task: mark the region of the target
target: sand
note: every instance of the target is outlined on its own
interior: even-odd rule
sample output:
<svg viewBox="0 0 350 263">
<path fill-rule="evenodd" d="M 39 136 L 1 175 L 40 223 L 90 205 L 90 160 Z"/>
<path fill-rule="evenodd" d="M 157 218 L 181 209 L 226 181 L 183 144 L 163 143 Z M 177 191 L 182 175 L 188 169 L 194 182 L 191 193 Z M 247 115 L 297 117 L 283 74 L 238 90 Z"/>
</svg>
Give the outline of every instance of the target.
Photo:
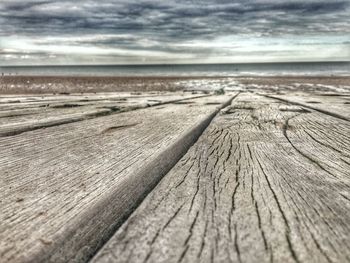
<svg viewBox="0 0 350 263">
<path fill-rule="evenodd" d="M 104 92 L 143 91 L 176 91 L 184 89 L 180 85 L 176 84 L 180 81 L 187 80 L 194 80 L 199 78 L 193 77 L 90 77 L 52 76 L 4 76 L 0 78 L 0 94 L 34 94 L 57 93 Z"/>
<path fill-rule="evenodd" d="M 26 94 L 71 93 L 112 92 L 134 91 L 136 92 L 151 91 L 173 91 L 197 89 L 217 89 L 221 87 L 248 89 L 260 88 L 262 87 L 283 90 L 297 89 L 310 91 L 317 90 L 325 91 L 330 89 L 330 87 L 344 89 L 350 88 L 350 77 L 251 77 L 154 77 L 89 77 L 39 76 L 4 76 L 0 78 L 0 94 Z"/>
</svg>

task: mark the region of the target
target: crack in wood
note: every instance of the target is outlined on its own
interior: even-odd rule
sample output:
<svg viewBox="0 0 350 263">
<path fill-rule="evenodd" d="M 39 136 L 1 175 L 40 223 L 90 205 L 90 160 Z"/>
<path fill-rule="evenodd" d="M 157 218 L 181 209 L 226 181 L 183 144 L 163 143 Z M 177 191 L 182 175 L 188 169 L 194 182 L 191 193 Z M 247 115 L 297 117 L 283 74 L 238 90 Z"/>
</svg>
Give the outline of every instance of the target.
<svg viewBox="0 0 350 263">
<path fill-rule="evenodd" d="M 297 263 L 301 262 L 298 258 L 296 253 L 293 247 L 292 243 L 290 239 L 290 231 L 291 231 L 290 227 L 289 222 L 283 210 L 279 200 L 276 194 L 276 193 L 272 187 L 270 180 L 269 181 L 268 176 L 266 173 L 263 167 L 258 159 L 256 159 L 257 162 L 265 178 L 269 188 L 274 198 L 280 213 L 282 217 L 286 227 L 285 235 L 288 246 L 290 251 L 293 258 Z"/>
</svg>

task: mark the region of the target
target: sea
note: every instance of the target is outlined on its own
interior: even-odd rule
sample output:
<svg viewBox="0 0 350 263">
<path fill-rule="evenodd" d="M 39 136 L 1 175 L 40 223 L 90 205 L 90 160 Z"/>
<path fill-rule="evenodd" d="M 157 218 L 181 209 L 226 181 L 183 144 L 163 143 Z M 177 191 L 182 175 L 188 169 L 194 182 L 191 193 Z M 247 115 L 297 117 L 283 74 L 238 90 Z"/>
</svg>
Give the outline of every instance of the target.
<svg viewBox="0 0 350 263">
<path fill-rule="evenodd" d="M 147 65 L 83 65 L 37 66 L 0 66 L 0 75 L 22 75 L 29 76 L 33 75 L 48 76 L 234 76 L 325 76 L 350 76 L 350 62 L 296 62 L 292 63 L 259 63 L 225 64 L 201 64 Z"/>
</svg>

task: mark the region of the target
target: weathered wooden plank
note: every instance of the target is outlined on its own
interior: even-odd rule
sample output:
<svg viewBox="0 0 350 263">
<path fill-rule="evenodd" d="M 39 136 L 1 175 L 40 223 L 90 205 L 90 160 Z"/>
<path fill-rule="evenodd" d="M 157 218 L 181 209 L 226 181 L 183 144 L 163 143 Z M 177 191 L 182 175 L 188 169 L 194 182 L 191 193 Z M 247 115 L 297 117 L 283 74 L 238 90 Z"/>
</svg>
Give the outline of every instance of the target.
<svg viewBox="0 0 350 263">
<path fill-rule="evenodd" d="M 198 141 L 179 162 L 161 181 L 97 255 L 93 258 L 92 263 L 114 262 L 350 262 L 350 256 L 350 124 L 346 121 L 309 110 L 252 94 L 240 94 L 233 102 L 231 107 L 224 110 L 213 121 Z"/>
<path fill-rule="evenodd" d="M 178 93 L 164 93 L 153 95 L 150 93 L 146 93 L 142 95 L 134 95 L 123 93 L 113 93 L 113 95 L 107 94 L 85 96 L 78 99 L 66 96 L 57 95 L 56 97 L 50 96 L 40 97 L 40 101 L 30 102 L 26 101 L 24 97 L 16 97 L 19 99 L 17 103 L 6 103 L 2 105 L 0 103 L 0 122 L 8 123 L 14 120 L 13 118 L 6 120 L 5 117 L 17 116 L 35 114 L 42 112 L 43 114 L 47 114 L 59 109 L 63 111 L 74 113 L 84 111 L 83 106 L 97 107 L 108 106 L 112 107 L 115 106 L 128 106 L 141 105 L 150 106 L 165 102 L 194 98 L 204 96 L 199 94 L 196 95 L 177 92 Z M 25 116 L 24 120 L 28 120 L 28 116 Z M 56 114 L 60 115 L 61 113 Z"/>
<path fill-rule="evenodd" d="M 180 92 L 147 92 L 139 93 L 116 92 L 112 93 L 83 94 L 57 95 L 51 95 L 49 94 L 41 96 L 36 97 L 32 96 L 20 95 L 16 95 L 6 96 L 2 95 L 0 98 L 0 110 L 7 110 L 22 109 L 42 107 L 53 107 L 58 106 L 63 104 L 74 103 L 81 105 L 89 105 L 94 104 L 100 102 L 118 102 L 122 101 L 126 99 L 139 99 L 144 98 L 145 100 L 150 99 L 157 99 L 158 97 L 171 96 L 179 96 L 184 98 L 193 95 L 188 93 Z M 201 94 L 197 94 L 198 97 Z"/>
<path fill-rule="evenodd" d="M 0 100 L 0 109 L 3 109 L 19 107 L 24 108 L 46 106 L 47 104 L 51 104 L 63 102 L 69 103 L 68 102 L 74 103 L 91 102 L 97 101 L 118 99 L 127 98 L 138 97 L 141 95 L 133 95 L 130 93 L 119 92 L 121 93 L 115 93 L 83 94 L 85 95 L 79 94 L 75 94 L 63 95 L 59 94 L 55 95 L 51 94 L 47 94 L 40 96 L 16 95 L 1 95 Z M 154 94 L 144 93 L 149 96 L 151 96 Z"/>
<path fill-rule="evenodd" d="M 0 138 L 0 257 L 2 262 L 78 262 L 87 260 L 106 240 L 167 171 L 177 162 L 198 137 L 225 102 L 230 101 L 231 95 L 225 95 L 195 99 L 187 104 L 170 104 L 83 121 L 29 132 L 14 136 Z"/>
<path fill-rule="evenodd" d="M 31 110 L 25 109 L 18 109 L 10 110 L 0 111 L 0 119 L 1 117 L 0 122 L 2 121 L 1 119 L 7 118 L 10 117 L 15 117 L 19 116 L 30 115 L 42 112 L 43 110 L 39 108 L 34 108 L 36 109 L 29 109 Z"/>
<path fill-rule="evenodd" d="M 74 104 L 63 102 L 46 107 L 38 111 L 39 108 L 27 109 L 21 113 L 20 110 L 12 110 L 16 116 L 11 116 L 11 111 L 7 111 L 4 117 L 0 118 L 0 137 L 11 136 L 25 132 L 37 129 L 60 125 L 75 122 L 106 115 L 158 105 L 186 100 L 206 96 L 204 95 L 178 94 L 177 93 L 154 97 L 145 97 L 125 98 L 121 101 L 98 101 L 91 105 L 91 101 L 86 107 L 84 104 Z M 0 117 L 3 112 L 0 111 Z M 27 112 L 31 114 L 24 114 Z"/>
<path fill-rule="evenodd" d="M 277 98 L 286 102 L 295 104 L 312 109 L 316 110 L 325 114 L 331 115 L 335 117 L 350 121 L 350 94 L 344 94 L 340 93 L 331 95 L 331 94 L 318 95 L 316 94 L 302 93 L 298 93 L 289 93 L 281 95 L 280 94 L 276 95 L 267 95 L 273 98 Z"/>
</svg>

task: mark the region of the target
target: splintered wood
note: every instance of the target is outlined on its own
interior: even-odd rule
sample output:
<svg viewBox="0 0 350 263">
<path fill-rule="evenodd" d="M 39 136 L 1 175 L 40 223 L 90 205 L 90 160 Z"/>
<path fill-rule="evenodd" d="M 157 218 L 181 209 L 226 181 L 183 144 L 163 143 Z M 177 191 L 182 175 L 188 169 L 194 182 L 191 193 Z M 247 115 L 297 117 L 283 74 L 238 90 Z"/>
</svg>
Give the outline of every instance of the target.
<svg viewBox="0 0 350 263">
<path fill-rule="evenodd" d="M 91 262 L 97 263 L 108 262 L 350 262 L 350 122 L 316 111 L 262 96 L 241 93 L 233 102 L 231 106 L 221 111 L 209 126 L 199 140 L 177 164 L 161 181 Z"/>
</svg>

